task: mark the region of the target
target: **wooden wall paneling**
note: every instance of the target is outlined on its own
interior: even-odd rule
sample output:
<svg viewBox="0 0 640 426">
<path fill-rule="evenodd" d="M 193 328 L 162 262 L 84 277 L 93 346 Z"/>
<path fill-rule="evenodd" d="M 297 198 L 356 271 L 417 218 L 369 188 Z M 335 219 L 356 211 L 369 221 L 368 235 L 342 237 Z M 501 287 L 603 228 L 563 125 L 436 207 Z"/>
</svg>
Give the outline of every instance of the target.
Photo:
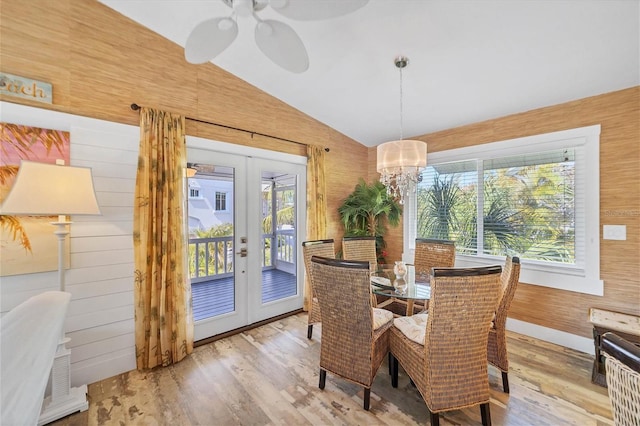
<svg viewBox="0 0 640 426">
<path fill-rule="evenodd" d="M 96 297 L 111 294 L 123 293 L 126 292 L 131 291 L 132 286 L 128 275 L 122 278 L 106 279 L 100 276 L 100 279 L 96 279 L 88 281 L 84 281 L 70 285 L 67 282 L 67 287 L 76 299 L 82 299 L 90 297 Z M 134 268 L 132 263 L 122 265 L 127 265 L 129 271 Z M 97 268 L 92 267 L 92 271 Z M 112 267 L 112 265 L 108 265 L 108 267 Z"/>
<path fill-rule="evenodd" d="M 76 331 L 97 327 L 108 323 L 126 320 L 133 321 L 134 312 L 133 311 L 133 301 L 131 298 L 131 304 L 129 305 L 119 306 L 107 309 L 102 309 L 98 311 L 86 313 L 81 315 L 76 315 L 68 317 L 65 326 L 66 333 L 72 333 Z M 72 372 L 76 369 L 72 364 Z"/>
<path fill-rule="evenodd" d="M 106 251 L 118 249 L 125 247 L 132 249 L 133 245 L 132 240 L 127 234 L 123 235 L 113 236 L 107 236 L 88 238 L 75 237 L 71 242 L 71 252 L 85 252 Z"/>
<path fill-rule="evenodd" d="M 368 159 L 367 152 L 367 148 L 362 145 L 354 143 L 345 137 L 342 141 L 338 141 L 339 144 L 329 144 L 323 145 L 330 148 L 330 152 L 325 154 L 326 166 L 326 188 L 328 196 L 327 205 L 327 237 L 340 241 L 344 234 L 344 228 L 340 220 L 338 209 L 345 199 L 354 189 L 360 177 L 367 179 L 367 165 Z"/>
<path fill-rule="evenodd" d="M 62 129 L 71 129 L 71 164 L 92 167 L 98 201 L 103 214 L 99 216 L 71 216 L 73 222 L 70 228 L 71 268 L 66 271 L 66 285 L 72 296 L 65 326 L 70 337 L 79 332 L 88 333 L 114 322 L 129 322 L 128 328 L 133 328 L 133 250 L 132 246 L 133 212 L 133 198 L 139 129 L 135 127 L 33 108 L 26 109 L 18 105 L 4 103 L 2 107 L 4 115 L 10 116 L 12 122 L 34 124 L 34 116 L 48 123 L 54 118 Z M 118 346 L 103 341 L 120 342 L 133 339 L 131 332 L 113 335 L 97 334 L 95 339 L 85 345 L 80 341 L 72 341 L 72 385 L 76 386 L 135 368 L 135 359 L 133 347 L 126 350 L 126 357 Z M 29 296 L 29 292 L 57 289 L 57 271 L 38 274 L 37 280 L 31 280 L 31 274 L 2 278 L 2 310 L 8 310 Z M 124 370 L 113 370 L 116 365 Z M 34 283 L 33 288 L 29 288 L 30 281 Z"/>
<path fill-rule="evenodd" d="M 135 351 L 133 347 L 122 349 L 103 354 L 93 358 L 86 359 L 81 361 L 73 362 L 72 381 L 84 384 L 95 382 L 95 372 L 99 368 L 106 377 L 111 377 L 126 371 L 135 370 Z M 72 362 L 74 352 L 72 349 Z M 131 362 L 132 358 L 134 361 L 132 366 Z M 69 335 L 73 338 L 73 334 Z"/>
<path fill-rule="evenodd" d="M 73 338 L 70 347 L 79 346 L 104 340 L 113 336 L 120 336 L 134 333 L 134 324 L 130 321 L 115 321 L 117 322 L 112 322 L 90 329 L 77 331 L 73 333 Z"/>
<path fill-rule="evenodd" d="M 79 2 L 72 2 L 72 23 L 73 29 L 71 42 L 72 60 L 69 65 L 71 71 L 73 102 L 71 112 L 81 114 L 90 109 L 92 117 L 134 124 L 139 122 L 138 114 L 131 114 L 129 107 L 130 103 L 181 113 L 196 107 L 197 68 L 179 59 L 183 52 L 177 45 L 153 33 L 140 25 L 98 2 L 84 0 Z"/>
<path fill-rule="evenodd" d="M 51 83 L 53 84 L 53 105 L 48 106 L 52 109 L 61 109 L 70 102 L 70 88 L 68 64 L 70 59 L 69 45 L 70 33 L 68 22 L 64 17 L 68 16 L 70 8 L 68 1 L 59 2 L 52 0 L 36 2 L 2 1 L 0 19 L 0 47 L 1 57 L 0 66 L 2 71 L 13 74 Z M 21 103 L 42 107 L 43 103 L 21 99 Z M 14 99 L 0 94 L 0 100 Z"/>
</svg>

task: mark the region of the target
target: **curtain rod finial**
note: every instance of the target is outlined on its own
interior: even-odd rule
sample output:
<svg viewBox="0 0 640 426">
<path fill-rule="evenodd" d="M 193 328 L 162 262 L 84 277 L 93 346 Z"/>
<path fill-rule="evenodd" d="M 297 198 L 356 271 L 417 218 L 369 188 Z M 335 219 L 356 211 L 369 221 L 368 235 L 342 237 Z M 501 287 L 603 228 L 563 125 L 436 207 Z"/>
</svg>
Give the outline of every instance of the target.
<svg viewBox="0 0 640 426">
<path fill-rule="evenodd" d="M 325 153 L 326 152 L 330 152 L 330 148 L 326 147 L 328 148 L 324 148 Z"/>
<path fill-rule="evenodd" d="M 136 111 L 140 109 L 140 106 L 135 103 L 132 103 L 130 106 L 132 110 Z"/>
</svg>

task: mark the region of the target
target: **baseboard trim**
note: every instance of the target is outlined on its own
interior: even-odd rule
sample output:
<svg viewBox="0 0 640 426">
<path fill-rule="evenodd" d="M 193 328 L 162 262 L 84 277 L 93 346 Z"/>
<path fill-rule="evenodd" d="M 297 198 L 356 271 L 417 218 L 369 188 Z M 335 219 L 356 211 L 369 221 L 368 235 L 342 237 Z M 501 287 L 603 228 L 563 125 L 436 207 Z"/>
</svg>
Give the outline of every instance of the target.
<svg viewBox="0 0 640 426">
<path fill-rule="evenodd" d="M 203 345 L 240 333 L 275 321 L 303 312 L 303 309 L 298 309 L 293 311 L 270 318 L 251 324 L 226 332 L 207 338 L 199 340 L 194 342 L 194 347 L 197 347 Z"/>
<path fill-rule="evenodd" d="M 595 355 L 595 349 L 593 339 L 586 338 L 558 330 L 514 319 L 508 317 L 506 325 L 507 330 L 515 332 L 566 347 L 592 355 Z"/>
</svg>

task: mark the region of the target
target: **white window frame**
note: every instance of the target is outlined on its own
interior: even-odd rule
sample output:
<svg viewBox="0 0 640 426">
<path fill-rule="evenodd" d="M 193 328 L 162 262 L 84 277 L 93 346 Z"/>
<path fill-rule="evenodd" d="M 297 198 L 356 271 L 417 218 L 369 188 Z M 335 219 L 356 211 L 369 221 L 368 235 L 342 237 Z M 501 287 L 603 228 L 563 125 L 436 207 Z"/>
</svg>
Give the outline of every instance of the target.
<svg viewBox="0 0 640 426">
<path fill-rule="evenodd" d="M 576 244 L 584 246 L 584 262 L 578 262 L 574 265 L 551 264 L 547 262 L 521 259 L 520 282 L 587 294 L 604 296 L 604 284 L 600 277 L 600 234 L 599 201 L 600 187 L 599 182 L 600 124 L 573 129 L 519 138 L 433 153 L 428 155 L 428 165 L 455 161 L 474 160 L 481 160 L 554 150 L 561 148 L 576 148 L 576 204 L 578 209 L 581 202 L 578 198 L 581 193 L 585 211 L 584 221 L 580 222 L 580 218 L 576 217 Z M 412 263 L 415 245 L 417 212 L 416 193 L 405 198 L 403 221 L 404 260 Z M 475 255 L 456 255 L 456 266 L 478 266 L 502 263 L 504 258 L 479 253 Z"/>
<path fill-rule="evenodd" d="M 214 211 L 217 212 L 225 212 L 229 211 L 228 209 L 228 205 L 229 193 L 226 191 L 221 191 L 215 190 L 214 193 Z M 225 208 L 223 209 L 218 209 L 218 194 L 220 194 L 224 195 L 224 200 Z"/>
</svg>

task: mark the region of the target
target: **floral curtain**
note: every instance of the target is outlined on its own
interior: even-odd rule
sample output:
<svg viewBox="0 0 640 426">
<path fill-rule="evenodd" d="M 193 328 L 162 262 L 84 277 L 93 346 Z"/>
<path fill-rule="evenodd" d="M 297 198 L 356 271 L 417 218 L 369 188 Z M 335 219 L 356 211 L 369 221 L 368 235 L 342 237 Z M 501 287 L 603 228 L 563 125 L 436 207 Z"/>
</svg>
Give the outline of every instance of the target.
<svg viewBox="0 0 640 426">
<path fill-rule="evenodd" d="M 193 351 L 193 323 L 191 309 L 191 288 L 186 265 L 184 208 L 185 204 L 185 191 L 184 174 L 186 163 L 185 130 L 185 120 L 183 116 L 141 107 L 140 120 L 141 135 L 134 204 L 134 235 L 135 287 L 134 291 L 135 317 L 136 361 L 138 370 L 174 364 Z"/>
<path fill-rule="evenodd" d="M 325 239 L 327 231 L 326 214 L 327 214 L 326 193 L 325 168 L 325 152 L 323 148 L 318 146 L 307 146 L 307 153 L 308 160 L 307 167 L 307 240 Z M 304 310 L 308 311 L 311 306 L 311 291 L 308 277 L 305 281 L 304 302 Z"/>
</svg>

